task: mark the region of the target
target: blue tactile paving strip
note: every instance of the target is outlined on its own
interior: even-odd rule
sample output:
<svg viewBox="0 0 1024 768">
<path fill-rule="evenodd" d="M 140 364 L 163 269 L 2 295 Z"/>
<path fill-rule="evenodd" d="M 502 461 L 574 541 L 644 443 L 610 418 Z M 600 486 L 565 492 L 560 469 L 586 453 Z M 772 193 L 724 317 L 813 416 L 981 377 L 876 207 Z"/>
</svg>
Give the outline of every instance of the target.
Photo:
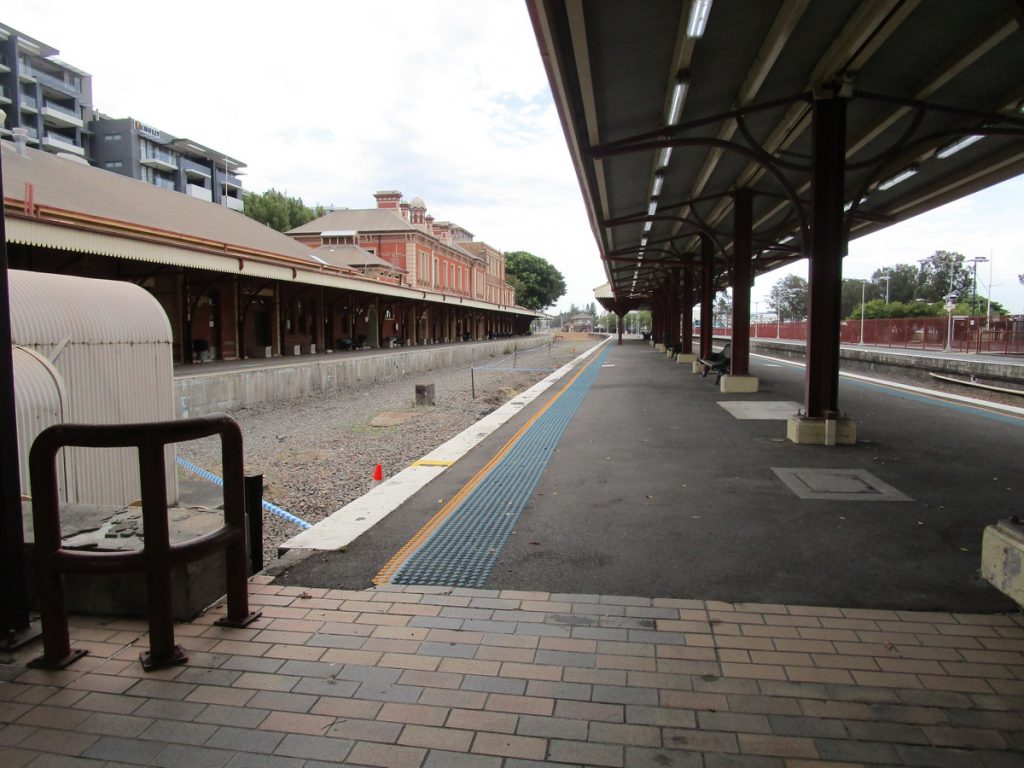
<svg viewBox="0 0 1024 768">
<path fill-rule="evenodd" d="M 477 587 L 484 585 L 523 509 L 529 500 L 567 425 L 591 387 L 607 354 L 607 347 L 519 439 L 516 443 L 421 546 L 412 554 L 390 579 L 391 583 Z"/>
</svg>

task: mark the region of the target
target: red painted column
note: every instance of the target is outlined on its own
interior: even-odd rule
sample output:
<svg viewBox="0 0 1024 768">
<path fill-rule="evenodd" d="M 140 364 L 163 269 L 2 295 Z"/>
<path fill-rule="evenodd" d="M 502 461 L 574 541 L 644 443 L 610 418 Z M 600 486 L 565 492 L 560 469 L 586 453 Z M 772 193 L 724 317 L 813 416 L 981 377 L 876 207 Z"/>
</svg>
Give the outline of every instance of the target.
<svg viewBox="0 0 1024 768">
<path fill-rule="evenodd" d="M 749 374 L 749 339 L 752 242 L 752 192 L 748 189 L 740 189 L 733 193 L 734 205 L 734 229 L 732 290 L 733 312 L 732 317 L 731 374 L 738 376 L 745 376 Z"/>
<path fill-rule="evenodd" d="M 713 324 L 714 278 L 713 270 L 714 262 L 714 246 L 709 236 L 701 234 L 701 265 L 700 320 L 701 324 L 699 356 L 706 359 L 711 355 L 712 349 Z"/>
<path fill-rule="evenodd" d="M 842 256 L 846 248 L 843 227 L 843 194 L 845 160 L 846 102 L 844 98 L 834 97 L 814 100 L 812 117 L 812 206 L 809 266 L 808 336 L 806 351 L 806 382 L 804 408 L 805 415 L 811 418 L 834 418 L 838 414 L 839 345 Z"/>
</svg>

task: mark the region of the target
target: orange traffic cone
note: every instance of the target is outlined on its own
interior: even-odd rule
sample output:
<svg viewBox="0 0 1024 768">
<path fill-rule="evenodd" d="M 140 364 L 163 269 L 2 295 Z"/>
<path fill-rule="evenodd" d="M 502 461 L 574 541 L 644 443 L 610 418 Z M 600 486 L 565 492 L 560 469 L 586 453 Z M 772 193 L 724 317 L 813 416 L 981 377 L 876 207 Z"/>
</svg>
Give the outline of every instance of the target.
<svg viewBox="0 0 1024 768">
<path fill-rule="evenodd" d="M 378 482 L 383 480 L 383 473 L 382 466 L 379 462 L 375 467 L 373 474 L 373 481 Z"/>
</svg>

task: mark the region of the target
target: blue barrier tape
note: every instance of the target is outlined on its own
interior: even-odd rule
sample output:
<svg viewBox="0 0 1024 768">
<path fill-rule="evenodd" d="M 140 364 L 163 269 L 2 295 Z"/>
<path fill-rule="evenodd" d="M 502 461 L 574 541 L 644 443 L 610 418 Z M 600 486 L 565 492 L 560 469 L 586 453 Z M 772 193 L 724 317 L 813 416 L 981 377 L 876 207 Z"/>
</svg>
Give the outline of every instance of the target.
<svg viewBox="0 0 1024 768">
<path fill-rule="evenodd" d="M 179 456 L 176 458 L 178 465 L 203 478 L 219 486 L 223 487 L 223 480 L 219 477 L 210 472 L 195 465 Z M 286 520 L 295 524 L 304 529 L 310 528 L 311 524 L 271 503 L 264 500 L 261 506 L 266 510 L 273 513 Z"/>
</svg>

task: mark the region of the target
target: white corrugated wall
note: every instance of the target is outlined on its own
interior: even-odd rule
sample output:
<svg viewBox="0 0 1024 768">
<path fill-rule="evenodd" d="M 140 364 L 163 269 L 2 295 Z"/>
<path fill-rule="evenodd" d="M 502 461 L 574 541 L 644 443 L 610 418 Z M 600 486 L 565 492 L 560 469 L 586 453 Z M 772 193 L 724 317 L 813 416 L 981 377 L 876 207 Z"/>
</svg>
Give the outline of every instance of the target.
<svg viewBox="0 0 1024 768">
<path fill-rule="evenodd" d="M 25 347 L 12 347 L 14 374 L 15 405 L 18 440 L 19 475 L 21 492 L 23 496 L 31 495 L 28 460 L 30 450 L 36 436 L 46 428 L 67 421 L 68 402 L 63 380 L 56 368 L 44 357 L 33 350 Z M 58 456 L 57 477 L 61 501 L 73 503 L 78 501 L 73 484 L 68 484 L 68 475 L 74 473 L 70 461 L 66 462 L 62 451 Z"/>
<path fill-rule="evenodd" d="M 10 270 L 12 343 L 28 347 L 51 360 L 65 382 L 69 404 L 68 422 L 106 424 L 162 421 L 174 419 L 172 337 L 169 322 L 157 300 L 143 289 L 130 283 Z M 141 497 L 137 453 L 134 449 L 77 449 L 70 451 L 77 502 L 93 504 L 126 504 Z M 177 500 L 176 472 L 173 448 L 168 450 L 166 465 L 169 502 Z"/>
</svg>

